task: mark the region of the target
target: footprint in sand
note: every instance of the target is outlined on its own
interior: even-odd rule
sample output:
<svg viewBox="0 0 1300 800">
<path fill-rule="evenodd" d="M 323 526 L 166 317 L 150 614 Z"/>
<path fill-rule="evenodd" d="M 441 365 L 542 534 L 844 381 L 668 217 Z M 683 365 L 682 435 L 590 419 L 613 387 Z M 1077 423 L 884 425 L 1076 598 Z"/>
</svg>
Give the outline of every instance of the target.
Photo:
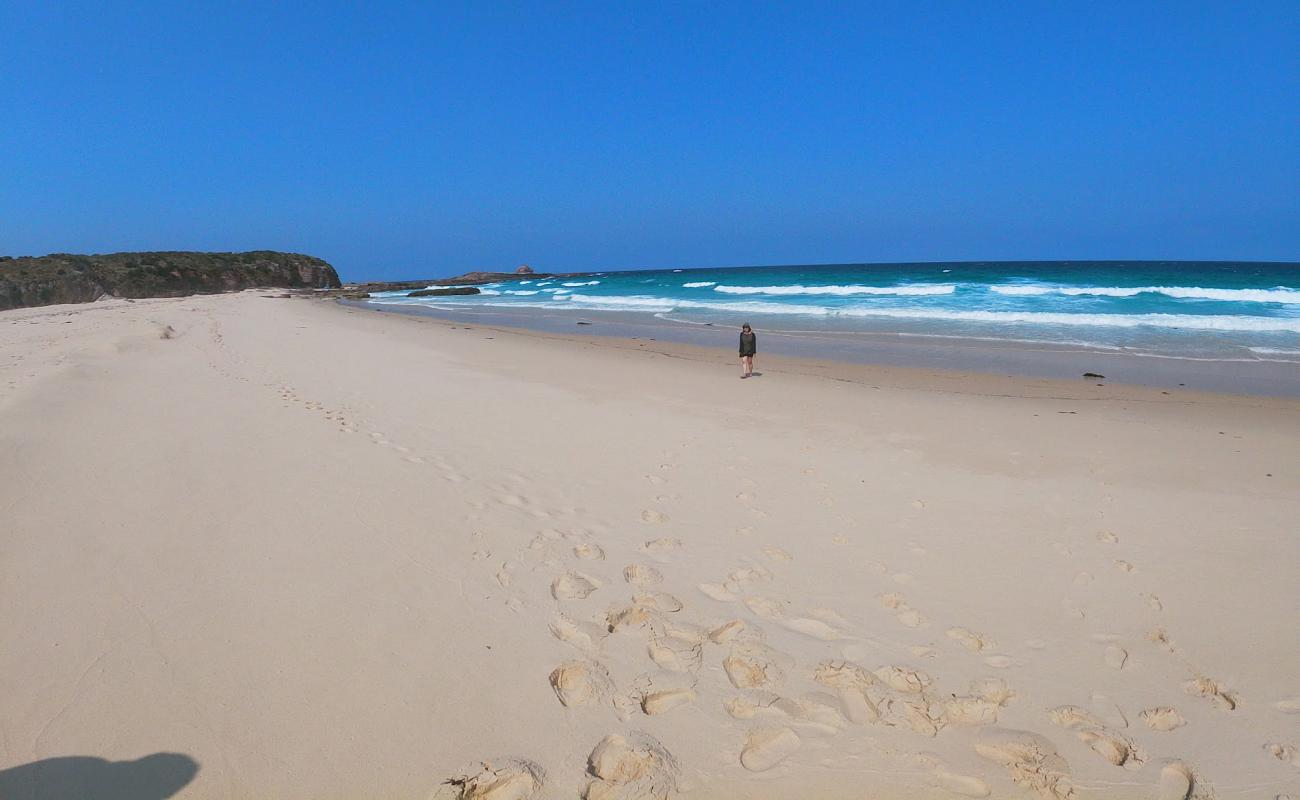
<svg viewBox="0 0 1300 800">
<path fill-rule="evenodd" d="M 575 662 L 566 663 L 558 667 L 550 673 L 549 681 L 559 701 L 566 707 L 581 705 L 598 705 L 608 700 L 613 693 L 613 683 L 606 669 L 596 662 Z"/>
<path fill-rule="evenodd" d="M 606 613 L 606 624 L 608 633 L 614 634 L 624 630 L 640 629 L 652 623 L 652 609 L 633 603 L 632 605 L 614 609 Z"/>
<path fill-rule="evenodd" d="M 1285 699 L 1278 701 L 1273 704 L 1274 709 L 1281 713 L 1288 714 L 1300 714 L 1300 697 Z"/>
<path fill-rule="evenodd" d="M 782 622 L 783 627 L 806 636 L 823 641 L 833 641 L 843 638 L 841 632 L 821 620 L 808 618 L 793 618 Z"/>
<path fill-rule="evenodd" d="M 773 561 L 781 561 L 788 562 L 793 560 L 793 556 L 785 550 L 779 547 L 762 547 L 762 553 L 769 559 Z"/>
<path fill-rule="evenodd" d="M 607 736 L 599 742 L 588 758 L 587 772 L 593 778 L 584 791 L 583 800 L 663 800 L 676 791 L 679 768 L 674 758 L 656 739 L 644 733 L 634 732 L 627 737 L 616 734 Z"/>
<path fill-rule="evenodd" d="M 1040 796 L 1054 800 L 1071 800 L 1075 795 L 1069 766 L 1049 740 L 1030 732 L 1006 729 L 986 729 L 974 745 L 977 754 L 1006 768 L 1013 783 L 1035 790 Z"/>
<path fill-rule="evenodd" d="M 1148 728 L 1157 731 L 1170 731 L 1186 725 L 1186 719 L 1175 709 L 1171 707 L 1156 707 L 1139 712 L 1139 717 Z"/>
<path fill-rule="evenodd" d="M 663 580 L 663 574 L 658 570 L 649 566 L 638 564 L 630 564 L 624 568 L 623 573 L 625 581 L 630 584 L 643 587 L 661 584 Z"/>
<path fill-rule="evenodd" d="M 1157 611 L 1163 611 L 1163 605 L 1160 599 L 1155 594 L 1144 593 L 1141 596 L 1152 610 Z"/>
<path fill-rule="evenodd" d="M 783 618 L 785 613 L 783 604 L 778 601 L 769 598 L 758 596 L 744 597 L 743 603 L 751 612 L 760 617 L 767 619 L 775 620 Z"/>
<path fill-rule="evenodd" d="M 1170 763 L 1162 767 L 1158 785 L 1158 800 L 1187 800 L 1190 796 L 1195 783 L 1192 771 L 1182 763 Z"/>
<path fill-rule="evenodd" d="M 1140 769 L 1145 762 L 1145 758 L 1132 741 L 1111 732 L 1099 729 L 1079 730 L 1076 735 L 1084 744 L 1111 764 L 1133 770 Z"/>
<path fill-rule="evenodd" d="M 1106 531 L 1097 533 L 1096 537 L 1099 542 L 1110 544 L 1117 544 L 1119 540 L 1117 536 L 1111 532 Z"/>
<path fill-rule="evenodd" d="M 662 538 L 646 541 L 642 546 L 642 550 L 658 560 L 666 559 L 671 553 L 681 548 L 683 544 L 681 540 L 673 537 L 664 537 Z"/>
<path fill-rule="evenodd" d="M 585 599 L 602 585 L 601 581 L 591 576 L 575 571 L 570 571 L 558 577 L 552 582 L 551 589 L 552 596 L 557 600 L 566 599 Z"/>
<path fill-rule="evenodd" d="M 736 596 L 720 584 L 702 583 L 698 587 L 701 592 L 711 599 L 721 602 L 732 602 L 736 600 Z"/>
<path fill-rule="evenodd" d="M 756 644 L 737 646 L 723 661 L 723 668 L 733 686 L 740 689 L 770 688 L 780 685 L 784 679 L 784 672 L 769 651 Z"/>
<path fill-rule="evenodd" d="M 586 560 L 604 560 L 605 556 L 604 550 L 599 545 L 592 543 L 582 543 L 573 547 L 573 552 L 576 558 Z"/>
<path fill-rule="evenodd" d="M 484 761 L 472 772 L 468 771 L 448 778 L 444 783 L 451 797 L 457 800 L 531 800 L 536 797 L 544 782 L 545 772 L 538 764 L 521 759 L 500 759 L 493 762 Z M 439 800 L 446 795 L 440 792 L 433 794 L 434 800 Z"/>
<path fill-rule="evenodd" d="M 1132 573 L 1136 571 L 1136 567 L 1128 561 L 1117 559 L 1113 561 L 1114 566 L 1120 571 L 1126 573 Z"/>
<path fill-rule="evenodd" d="M 684 605 L 677 597 L 666 592 L 654 591 L 642 591 L 636 593 L 633 598 L 634 604 L 666 613 L 675 613 L 681 611 Z"/>
<path fill-rule="evenodd" d="M 1088 711 L 1077 706 L 1058 706 L 1048 714 L 1054 723 L 1064 728 L 1075 731 L 1078 738 L 1093 751 L 1115 766 L 1122 766 L 1128 769 L 1139 769 L 1145 761 L 1145 757 L 1132 741 L 1107 729 L 1103 721 Z"/>
<path fill-rule="evenodd" d="M 880 596 L 880 601 L 885 608 L 894 612 L 897 620 L 905 626 L 911 628 L 918 628 L 925 624 L 926 620 L 920 613 L 908 605 L 901 594 L 895 593 L 891 593 Z"/>
<path fill-rule="evenodd" d="M 1264 746 L 1265 752 L 1277 759 L 1300 769 L 1300 749 L 1293 745 L 1282 744 L 1278 743 L 1269 743 Z"/>
<path fill-rule="evenodd" d="M 734 641 L 751 633 L 751 629 L 743 620 L 735 619 L 724 623 L 713 629 L 707 635 L 707 639 L 716 644 L 722 644 Z"/>
<path fill-rule="evenodd" d="M 641 511 L 640 517 L 643 522 L 651 524 L 661 524 L 669 521 L 669 517 L 661 512 L 651 509 Z"/>
<path fill-rule="evenodd" d="M 647 646 L 647 653 L 653 662 L 663 670 L 675 673 L 695 673 L 701 665 L 703 653 L 702 640 L 679 633 L 669 633 L 661 636 L 656 635 Z"/>
<path fill-rule="evenodd" d="M 659 476 L 651 474 L 646 476 L 646 479 L 653 485 L 663 485 L 667 483 L 667 480 Z"/>
<path fill-rule="evenodd" d="M 740 762 L 745 769 L 756 772 L 760 772 L 771 769 L 801 748 L 801 740 L 795 732 L 785 727 L 768 727 L 753 730 L 748 735 L 740 755 Z"/>
<path fill-rule="evenodd" d="M 977 653 L 994 645 L 983 635 L 962 627 L 952 627 L 947 632 L 947 636 L 969 651 Z"/>
<path fill-rule="evenodd" d="M 1146 636 L 1148 641 L 1159 646 L 1171 654 L 1177 653 L 1177 649 L 1174 644 L 1169 638 L 1166 631 L 1162 628 L 1157 627 L 1148 632 Z"/>
<path fill-rule="evenodd" d="M 1237 698 L 1223 686 L 1213 679 L 1200 677 L 1183 683 L 1183 690 L 1189 695 L 1208 699 L 1223 711 L 1233 711 L 1237 704 Z"/>
<path fill-rule="evenodd" d="M 1049 717 L 1054 724 L 1070 730 L 1093 728 L 1099 729 L 1104 727 L 1104 723 L 1090 712 L 1077 706 L 1069 705 L 1063 705 L 1052 709 L 1049 713 Z"/>
<path fill-rule="evenodd" d="M 883 693 L 875 676 L 852 662 L 828 661 L 818 665 L 814 671 L 814 680 L 822 685 L 836 690 L 843 714 L 853 724 L 865 724 L 877 722 L 881 716 L 879 702 Z"/>
<path fill-rule="evenodd" d="M 640 705 L 643 712 L 647 715 L 657 715 L 694 701 L 696 697 L 695 691 L 690 688 L 672 688 L 647 691 L 641 695 Z"/>
<path fill-rule="evenodd" d="M 577 623 L 562 614 L 556 614 L 550 623 L 549 629 L 555 638 L 583 651 L 592 651 L 595 647 L 595 643 L 601 638 L 602 632 L 595 626 L 588 623 Z"/>
</svg>

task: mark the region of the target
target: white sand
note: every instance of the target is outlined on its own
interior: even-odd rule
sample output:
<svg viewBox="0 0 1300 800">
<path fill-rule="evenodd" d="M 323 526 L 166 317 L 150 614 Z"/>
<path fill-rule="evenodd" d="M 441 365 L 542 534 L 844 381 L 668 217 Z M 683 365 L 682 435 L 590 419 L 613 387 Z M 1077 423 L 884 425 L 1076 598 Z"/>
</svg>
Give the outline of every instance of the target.
<svg viewBox="0 0 1300 800">
<path fill-rule="evenodd" d="M 730 355 L 625 341 L 572 341 L 382 315 L 306 299 L 267 299 L 257 294 L 68 306 L 0 313 L 0 771 L 62 755 L 125 761 L 157 752 L 186 753 L 200 768 L 180 798 L 529 797 L 636 797 L 1175 797 L 1230 798 L 1300 794 L 1300 604 L 1300 402 L 760 360 L 761 378 L 739 382 Z M 502 774 L 494 792 L 441 782 L 514 759 L 537 765 L 539 776 Z"/>
</svg>

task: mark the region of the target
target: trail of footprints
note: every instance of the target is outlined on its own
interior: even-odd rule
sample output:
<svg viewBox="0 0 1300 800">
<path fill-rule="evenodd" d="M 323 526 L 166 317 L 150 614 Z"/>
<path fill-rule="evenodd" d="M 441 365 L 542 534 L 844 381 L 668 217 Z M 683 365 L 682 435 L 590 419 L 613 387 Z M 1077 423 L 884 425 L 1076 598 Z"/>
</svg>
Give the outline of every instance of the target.
<svg viewBox="0 0 1300 800">
<path fill-rule="evenodd" d="M 646 538 L 637 559 L 610 576 L 604 548 L 584 534 L 550 532 L 536 539 L 530 549 L 546 554 L 542 561 L 561 569 L 549 583 L 555 607 L 549 632 L 574 651 L 573 657 L 555 666 L 547 678 L 558 703 L 577 714 L 609 711 L 633 729 L 607 735 L 593 746 L 585 766 L 583 798 L 667 798 L 682 781 L 680 766 L 665 745 L 634 727 L 638 718 L 677 713 L 695 703 L 719 700 L 728 715 L 744 726 L 732 752 L 747 773 L 764 774 L 795 758 L 810 740 L 837 736 L 859 729 L 896 729 L 931 738 L 951 729 L 972 730 L 974 752 L 1016 784 L 1048 800 L 1070 800 L 1078 795 L 1069 764 L 1046 736 L 998 726 L 1000 716 L 1017 696 L 1006 680 L 991 674 L 959 687 L 943 684 L 924 671 L 905 664 L 863 665 L 869 654 L 850 622 L 829 608 L 800 609 L 771 590 L 779 580 L 772 568 L 793 559 L 780 547 L 764 547 L 716 581 L 697 585 L 703 606 L 663 589 L 687 544 L 672 535 Z M 1112 700 L 1094 692 L 1088 709 L 1066 704 L 1045 710 L 1047 721 L 1082 744 L 1104 763 L 1154 779 L 1150 796 L 1159 800 L 1209 800 L 1214 792 L 1192 767 L 1179 760 L 1155 761 L 1128 731 L 1130 721 Z M 545 776 L 536 764 L 516 759 L 482 765 L 450 780 L 460 798 L 528 800 L 540 792 Z M 994 789 L 982 776 L 961 773 L 930 752 L 917 757 L 935 785 L 959 797 L 989 797 Z M 943 629 L 943 638 L 994 670 L 1016 666 L 985 633 L 956 625 Z M 779 629 L 822 642 L 842 642 L 841 656 L 803 665 L 769 642 L 769 632 Z M 601 658 L 613 642 L 642 646 L 646 671 L 619 684 Z M 1237 707 L 1237 695 L 1216 681 L 1199 675 L 1182 685 L 1183 692 L 1229 713 Z M 906 630 L 930 629 L 930 620 L 896 591 L 880 594 L 880 605 Z M 1174 706 L 1154 706 L 1137 712 L 1138 722 L 1153 735 L 1175 731 L 1189 722 Z M 1116 636 L 1096 635 L 1105 665 L 1115 670 L 1128 669 L 1129 651 Z M 1274 742 L 1264 747 L 1264 755 L 1300 767 L 1300 747 Z M 639 516 L 647 530 L 672 522 L 665 512 L 649 508 Z M 881 563 L 867 562 L 867 570 L 901 585 L 911 582 Z M 1150 644 L 1171 654 L 1178 652 L 1161 627 L 1147 636 Z M 1300 714 L 1300 699 L 1278 701 L 1276 711 Z M 1155 613 L 1164 607 L 1155 595 L 1141 594 L 1142 604 Z M 647 478 L 652 485 L 665 486 L 668 463 Z M 929 643 L 909 648 L 916 659 L 935 654 Z M 1127 560 L 1111 559 L 1124 575 L 1138 572 Z M 508 561 L 496 577 L 502 587 L 510 584 Z M 1112 533 L 1097 536 L 1103 546 L 1119 543 Z M 736 500 L 749 508 L 755 499 L 747 490 Z M 558 541 L 569 550 L 564 559 L 554 556 Z M 922 557 L 926 549 L 914 543 L 909 552 Z M 720 604 L 732 613 L 713 615 Z"/>
</svg>

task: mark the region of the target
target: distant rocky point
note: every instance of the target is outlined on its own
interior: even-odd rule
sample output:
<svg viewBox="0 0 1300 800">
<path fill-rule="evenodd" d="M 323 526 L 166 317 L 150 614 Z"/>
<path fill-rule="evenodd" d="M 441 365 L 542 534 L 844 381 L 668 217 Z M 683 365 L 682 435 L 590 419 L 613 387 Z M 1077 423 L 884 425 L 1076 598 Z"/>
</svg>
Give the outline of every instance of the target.
<svg viewBox="0 0 1300 800">
<path fill-rule="evenodd" d="M 89 302 L 104 297 L 141 298 L 207 294 L 263 287 L 329 289 L 341 286 L 335 269 L 324 260 L 305 255 L 270 251 L 256 251 L 239 253 L 146 252 L 93 255 L 55 254 L 37 257 L 0 257 L 0 310 L 31 306 Z"/>
<path fill-rule="evenodd" d="M 437 291 L 435 295 L 430 287 L 469 287 L 473 285 L 530 279 L 539 279 L 573 277 L 584 273 L 536 273 L 527 264 L 510 273 L 499 272 L 471 271 L 451 278 L 350 284 L 342 289 L 338 296 L 348 299 L 365 299 L 371 293 L 404 291 L 408 292 L 408 296 L 435 296 L 443 294 L 478 294 L 477 290 L 473 292 L 459 292 Z"/>
</svg>

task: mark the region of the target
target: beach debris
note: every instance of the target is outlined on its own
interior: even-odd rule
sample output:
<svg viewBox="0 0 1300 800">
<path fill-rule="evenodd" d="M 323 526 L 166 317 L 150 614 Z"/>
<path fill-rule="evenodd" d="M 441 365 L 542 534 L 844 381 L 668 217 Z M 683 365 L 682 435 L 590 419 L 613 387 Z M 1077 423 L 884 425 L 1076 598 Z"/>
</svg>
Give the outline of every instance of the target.
<svg viewBox="0 0 1300 800">
<path fill-rule="evenodd" d="M 544 781 L 545 773 L 540 766 L 530 761 L 519 759 L 508 759 L 497 763 L 481 762 L 478 773 L 455 776 L 444 782 L 458 790 L 456 800 L 529 800 L 536 796 Z"/>
<path fill-rule="evenodd" d="M 581 326 L 589 326 L 593 324 L 592 322 L 584 320 L 579 320 L 574 324 Z"/>
<path fill-rule="evenodd" d="M 1102 374 L 1091 372 L 1085 372 L 1082 377 L 1086 378 L 1099 379 L 1103 379 L 1106 377 Z"/>
</svg>

